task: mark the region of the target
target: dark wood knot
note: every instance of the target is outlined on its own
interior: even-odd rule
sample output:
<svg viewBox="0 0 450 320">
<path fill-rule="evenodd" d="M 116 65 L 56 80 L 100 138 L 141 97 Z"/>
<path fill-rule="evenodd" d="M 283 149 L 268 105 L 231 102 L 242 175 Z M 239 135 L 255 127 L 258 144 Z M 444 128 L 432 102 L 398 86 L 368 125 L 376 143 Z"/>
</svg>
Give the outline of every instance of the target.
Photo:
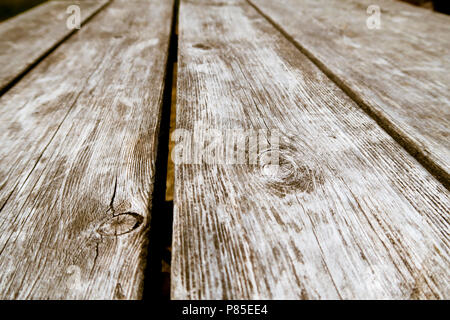
<svg viewBox="0 0 450 320">
<path fill-rule="evenodd" d="M 97 231 L 102 235 L 107 236 L 119 236 L 130 232 L 138 228 L 142 224 L 144 219 L 143 216 L 133 212 L 124 212 L 126 213 L 121 213 L 117 215 L 105 222 L 99 227 Z"/>
<path fill-rule="evenodd" d="M 205 44 L 199 43 L 194 44 L 192 47 L 198 49 L 204 50 L 208 50 L 212 48 L 211 47 Z"/>
</svg>

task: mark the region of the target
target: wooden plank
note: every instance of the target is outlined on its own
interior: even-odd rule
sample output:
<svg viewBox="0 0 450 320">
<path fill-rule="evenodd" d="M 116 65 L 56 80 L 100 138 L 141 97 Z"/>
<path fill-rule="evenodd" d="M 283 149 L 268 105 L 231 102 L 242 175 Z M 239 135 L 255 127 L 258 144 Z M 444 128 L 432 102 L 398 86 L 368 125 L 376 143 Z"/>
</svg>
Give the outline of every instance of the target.
<svg viewBox="0 0 450 320">
<path fill-rule="evenodd" d="M 47 0 L 2 0 L 0 3 L 0 22 L 7 19 L 15 16 L 21 13 L 26 10 L 28 10 L 46 1 Z"/>
<path fill-rule="evenodd" d="M 176 143 L 172 156 L 175 161 L 174 234 L 172 253 L 172 299 L 251 299 L 418 298 L 449 298 L 449 221 L 450 203 L 449 192 L 412 157 L 388 135 L 310 61 L 250 6 L 244 1 L 197 1 L 181 1 L 179 24 L 179 44 L 177 93 L 177 130 L 172 138 Z M 273 134 L 279 132 L 279 168 L 249 161 L 234 165 L 229 162 L 212 164 L 188 162 L 188 156 L 195 152 L 193 143 L 202 144 L 210 129 L 219 130 L 218 137 L 227 129 L 262 130 L 260 142 L 271 141 L 271 147 L 258 146 L 257 158 L 262 159 L 273 150 L 277 150 Z M 251 155 L 253 144 L 249 138 L 245 151 Z"/>
<path fill-rule="evenodd" d="M 72 37 L 60 46 L 0 99 L 1 138 L 0 161 L 0 198 L 2 202 L 0 220 L 0 297 L 4 299 L 135 299 L 141 296 L 149 226 L 158 132 L 172 15 L 172 2 L 160 0 L 130 1 L 116 0 Z"/>
<path fill-rule="evenodd" d="M 281 1 L 259 0 L 250 0 L 264 15 L 268 17 L 286 33 L 308 57 L 314 61 L 356 101 L 372 115 L 399 142 L 449 188 L 450 184 L 450 74 L 449 70 L 450 60 L 450 17 L 397 1 L 381 0 L 375 3 L 370 0 L 318 0 L 285 0 Z M 380 9 L 380 29 L 371 29 L 367 28 L 368 10 L 369 5 L 377 5 Z"/>
<path fill-rule="evenodd" d="M 66 11 L 70 5 L 78 5 L 80 9 L 81 19 L 83 23 L 109 2 L 106 0 L 79 1 L 48 1 L 15 17 L 0 23 L 0 71 L 0 94 L 16 79 L 30 68 L 35 63 L 47 54 L 76 30 L 67 28 L 66 22 L 70 15 Z"/>
</svg>

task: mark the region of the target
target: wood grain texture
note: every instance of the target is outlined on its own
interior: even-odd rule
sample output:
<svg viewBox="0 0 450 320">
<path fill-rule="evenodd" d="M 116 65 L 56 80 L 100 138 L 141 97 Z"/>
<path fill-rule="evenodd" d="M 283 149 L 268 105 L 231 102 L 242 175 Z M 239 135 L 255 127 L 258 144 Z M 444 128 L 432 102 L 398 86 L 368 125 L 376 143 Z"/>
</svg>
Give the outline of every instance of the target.
<svg viewBox="0 0 450 320">
<path fill-rule="evenodd" d="M 283 0 L 279 1 L 263 0 L 249 0 L 287 34 L 309 58 L 313 60 L 355 100 L 383 125 L 383 127 L 417 158 L 449 188 L 450 183 L 450 17 L 397 1 L 383 0 L 378 1 L 366 0 Z M 381 10 L 381 28 L 370 30 L 366 24 L 368 16 L 367 9 L 370 5 L 377 5 Z"/>
<path fill-rule="evenodd" d="M 160 0 L 136 1 L 116 0 L 103 10 L 78 32 L 59 47 L 4 95 L 0 99 L 0 204 L 0 298 L 7 299 L 135 299 L 141 296 L 145 263 L 160 116 L 172 15 L 172 2 Z"/>
<path fill-rule="evenodd" d="M 70 15 L 66 13 L 66 9 L 71 5 L 76 5 L 80 6 L 81 20 L 83 23 L 104 6 L 109 1 L 105 0 L 81 1 L 60 1 L 49 1 L 38 6 L 4 22 L 0 23 L 0 92 L 2 92 L 10 83 L 27 70 L 36 62 L 76 30 L 71 30 L 66 27 L 66 20 Z"/>
<path fill-rule="evenodd" d="M 449 274 L 449 221 L 450 203 L 449 192 L 351 100 L 308 59 L 245 1 L 181 1 L 179 24 L 179 44 L 177 93 L 177 129 L 193 130 L 196 122 L 208 129 L 240 129 L 264 130 L 263 140 L 277 130 L 281 133 L 279 171 L 272 172 L 266 165 L 195 164 L 176 162 L 174 196 L 174 233 L 172 253 L 172 299 L 271 299 L 398 298 L 429 299 L 450 297 Z M 182 139 L 174 147 L 184 156 L 193 153 L 190 141 Z M 193 138 L 200 142 L 206 131 L 198 129 Z M 258 158 L 267 151 L 259 147 Z"/>
</svg>

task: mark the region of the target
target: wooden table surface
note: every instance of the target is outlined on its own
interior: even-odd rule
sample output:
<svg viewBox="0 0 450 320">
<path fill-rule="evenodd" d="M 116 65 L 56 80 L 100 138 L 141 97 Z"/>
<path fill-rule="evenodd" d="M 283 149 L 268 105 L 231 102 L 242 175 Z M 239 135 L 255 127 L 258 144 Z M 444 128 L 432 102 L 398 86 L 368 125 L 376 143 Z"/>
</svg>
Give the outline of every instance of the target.
<svg viewBox="0 0 450 320">
<path fill-rule="evenodd" d="M 139 1 L 132 4 L 125 0 L 115 0 L 75 34 L 57 48 L 0 98 L 1 143 L 0 154 L 0 266 L 0 297 L 10 299 L 116 299 L 141 297 L 148 239 L 158 134 L 173 6 L 170 1 Z"/>
<path fill-rule="evenodd" d="M 226 3 L 181 1 L 179 27 L 177 127 L 193 133 L 198 122 L 202 124 L 192 138 L 200 140 L 213 128 L 222 131 L 224 138 L 228 129 L 259 130 L 258 139 L 270 140 L 274 133 L 279 132 L 280 168 L 272 173 L 264 162 L 253 165 L 246 162 L 234 165 L 220 163 L 206 164 L 176 163 L 174 206 L 174 235 L 172 257 L 172 295 L 178 299 L 317 299 L 442 298 L 449 297 L 449 220 L 450 204 L 448 190 L 427 171 L 316 66 L 273 26 L 245 1 L 235 0 Z M 186 138 L 180 140 L 185 157 L 191 154 L 192 142 Z M 256 156 L 259 160 L 268 150 L 260 147 Z"/>
<path fill-rule="evenodd" d="M 3 93 L 11 84 L 30 69 L 59 44 L 65 40 L 76 30 L 67 28 L 66 23 L 67 17 L 66 10 L 69 5 L 76 5 L 80 7 L 81 23 L 83 23 L 87 20 L 107 3 L 107 0 L 87 1 L 60 1 L 50 1 L 42 4 L 31 10 L 26 11 L 9 21 L 0 24 L 0 68 L 2 71 L 0 75 L 0 92 Z"/>
<path fill-rule="evenodd" d="M 156 0 L 49 1 L 0 24 L 0 299 L 141 299 L 151 283 L 159 270 L 148 272 L 150 260 L 160 254 L 158 236 L 172 231 L 171 299 L 450 299 L 450 195 L 449 191 L 450 151 L 450 16 L 394 0 L 379 0 L 380 29 L 367 28 L 369 0 L 183 0 L 179 1 Z M 176 82 L 175 126 L 171 138 L 173 149 L 169 156 L 174 161 L 173 198 L 173 230 L 165 230 L 161 223 L 167 214 L 160 206 L 151 208 L 155 198 L 165 194 L 165 183 L 158 182 L 167 162 L 164 112 L 170 113 L 172 76 Z M 68 5 L 80 6 L 82 27 L 74 30 L 66 27 Z"/>
<path fill-rule="evenodd" d="M 371 30 L 366 27 L 367 14 L 365 9 L 374 3 L 370 0 L 284 0 L 280 1 L 262 0 L 250 0 L 254 7 L 277 26 L 296 46 L 318 65 L 354 100 L 373 117 L 377 120 L 379 124 L 447 186 L 450 179 L 450 141 L 449 137 L 450 117 L 450 71 L 450 17 L 398 1 L 386 0 L 377 1 L 380 11 L 381 30 Z"/>
</svg>

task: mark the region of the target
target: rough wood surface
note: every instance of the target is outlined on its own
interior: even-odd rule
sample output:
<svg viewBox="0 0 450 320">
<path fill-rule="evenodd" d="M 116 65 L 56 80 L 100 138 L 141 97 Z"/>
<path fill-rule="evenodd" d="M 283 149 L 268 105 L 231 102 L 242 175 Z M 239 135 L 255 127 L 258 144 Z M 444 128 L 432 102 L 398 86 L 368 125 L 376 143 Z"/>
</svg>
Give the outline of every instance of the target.
<svg viewBox="0 0 450 320">
<path fill-rule="evenodd" d="M 381 0 L 375 2 L 371 0 L 250 0 L 259 10 L 289 35 L 303 51 L 311 58 L 356 101 L 378 119 L 385 129 L 413 154 L 449 188 L 450 185 L 450 17 L 397 1 Z M 380 9 L 380 29 L 369 29 L 366 24 L 369 15 L 367 11 L 370 5 L 377 5 Z"/>
<path fill-rule="evenodd" d="M 245 1 L 198 1 L 181 1 L 179 27 L 177 129 L 193 130 L 197 120 L 206 130 L 198 129 L 193 138 L 200 142 L 207 129 L 241 128 L 281 132 L 279 172 L 267 165 L 191 164 L 177 162 L 175 170 L 174 229 L 172 264 L 172 298 L 181 299 L 303 298 L 307 299 L 328 298 L 411 298 L 415 299 L 450 298 L 449 273 L 449 221 L 450 203 L 449 192 L 350 99 L 309 60 Z M 176 143 L 174 150 L 185 157 L 193 152 L 191 144 L 182 139 Z M 258 157 L 262 158 L 267 150 L 258 148 Z"/>
<path fill-rule="evenodd" d="M 116 0 L 103 10 L 78 32 L 59 47 L 5 94 L 0 99 L 0 297 L 5 299 L 44 299 L 49 298 L 80 299 L 139 298 L 141 294 L 150 216 L 151 197 L 166 63 L 172 15 L 172 2 L 163 0 L 135 1 Z"/>
<path fill-rule="evenodd" d="M 106 0 L 82 1 L 50 1 L 42 4 L 15 17 L 0 23 L 0 92 L 2 92 L 10 83 L 27 70 L 37 61 L 44 56 L 52 49 L 76 30 L 67 29 L 66 22 L 70 14 L 66 13 L 66 9 L 71 5 L 77 5 L 80 7 L 81 19 L 82 22 L 88 19 L 105 5 L 109 2 Z"/>
</svg>

